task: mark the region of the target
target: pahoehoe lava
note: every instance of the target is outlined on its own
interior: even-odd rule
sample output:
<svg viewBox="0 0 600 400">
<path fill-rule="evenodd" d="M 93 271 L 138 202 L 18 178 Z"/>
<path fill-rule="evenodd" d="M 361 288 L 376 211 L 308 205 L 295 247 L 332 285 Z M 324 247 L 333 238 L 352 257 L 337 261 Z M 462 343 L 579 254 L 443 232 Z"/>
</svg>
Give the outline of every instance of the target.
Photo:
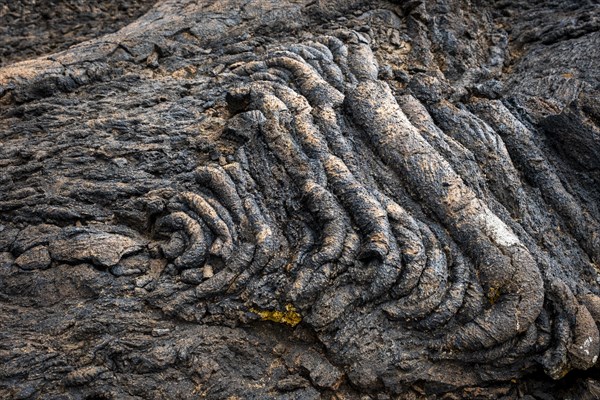
<svg viewBox="0 0 600 400">
<path fill-rule="evenodd" d="M 84 42 L 55 54 L 0 67 L 0 395 L 14 399 L 237 398 L 501 398 L 572 396 L 591 399 L 600 394 L 598 371 L 600 308 L 600 82 L 600 7 L 593 1 L 540 2 L 496 1 L 486 4 L 464 0 L 375 1 L 209 1 L 165 0 L 119 31 Z"/>
</svg>

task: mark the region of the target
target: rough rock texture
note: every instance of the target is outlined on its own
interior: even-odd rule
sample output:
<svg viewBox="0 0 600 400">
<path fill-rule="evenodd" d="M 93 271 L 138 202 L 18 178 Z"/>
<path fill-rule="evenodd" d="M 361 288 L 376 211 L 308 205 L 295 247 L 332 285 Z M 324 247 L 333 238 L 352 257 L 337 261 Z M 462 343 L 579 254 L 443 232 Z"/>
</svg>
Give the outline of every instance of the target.
<svg viewBox="0 0 600 400">
<path fill-rule="evenodd" d="M 3 0 L 0 4 L 0 67 L 19 61 L 45 54 L 49 54 L 94 37 L 113 32 L 131 22 L 146 12 L 156 2 L 152 0 L 97 0 L 93 1 L 71 0 Z"/>
<path fill-rule="evenodd" d="M 599 398 L 600 302 L 600 7 L 596 1 L 480 2 L 464 0 L 369 1 L 250 0 L 208 1 L 162 0 L 129 26 L 52 55 L 4 66 L 0 71 L 0 391 L 3 398 L 25 399 L 276 398 L 280 399 L 557 398 Z M 32 55 L 25 45 L 8 47 L 9 61 Z M 1 41 L 24 20 L 16 16 L 3 29 Z M 28 17 L 35 14 L 34 3 L 18 2 Z M 77 37 L 91 37 L 94 29 Z"/>
</svg>

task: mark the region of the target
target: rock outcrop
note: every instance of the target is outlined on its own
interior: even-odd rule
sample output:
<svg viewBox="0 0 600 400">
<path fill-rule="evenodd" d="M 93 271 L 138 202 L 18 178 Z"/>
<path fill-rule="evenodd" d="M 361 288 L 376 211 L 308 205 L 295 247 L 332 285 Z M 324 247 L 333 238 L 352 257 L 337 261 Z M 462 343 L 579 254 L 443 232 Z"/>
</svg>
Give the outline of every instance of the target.
<svg viewBox="0 0 600 400">
<path fill-rule="evenodd" d="M 600 394 L 597 363 L 600 350 L 600 102 L 600 8 L 596 2 L 441 1 L 210 1 L 164 0 L 122 29 L 50 55 L 5 65 L 0 71 L 0 394 L 13 399 L 279 398 L 283 399 L 372 398 L 595 398 Z M 31 50 L 13 45 L 8 56 L 19 59 Z"/>
</svg>

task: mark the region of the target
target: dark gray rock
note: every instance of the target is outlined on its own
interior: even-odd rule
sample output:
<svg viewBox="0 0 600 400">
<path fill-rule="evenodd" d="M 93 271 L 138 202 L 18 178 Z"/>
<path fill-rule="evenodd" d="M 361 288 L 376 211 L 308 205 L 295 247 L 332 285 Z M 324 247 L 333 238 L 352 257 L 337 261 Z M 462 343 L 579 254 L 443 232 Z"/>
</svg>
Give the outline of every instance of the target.
<svg viewBox="0 0 600 400">
<path fill-rule="evenodd" d="M 21 0 L 0 7 L 3 62 L 0 77 L 0 398 L 130 399 L 247 398 L 309 399 L 478 398 L 596 398 L 600 343 L 600 204 L 599 7 L 595 2 L 426 0 L 403 2 L 381 0 L 202 2 L 188 0 L 87 2 L 63 0 L 51 8 Z"/>
<path fill-rule="evenodd" d="M 24 254 L 22 254 L 15 260 L 15 264 L 22 269 L 26 270 L 43 269 L 49 268 L 52 261 L 47 246 L 37 246 L 27 250 Z"/>
<path fill-rule="evenodd" d="M 75 229 L 69 231 L 63 232 L 56 238 L 50 241 L 49 250 L 53 259 L 60 261 L 72 263 L 86 261 L 102 267 L 110 267 L 115 265 L 120 261 L 123 256 L 137 252 L 142 249 L 142 245 L 134 240 L 123 235 L 101 232 L 91 229 Z"/>
</svg>

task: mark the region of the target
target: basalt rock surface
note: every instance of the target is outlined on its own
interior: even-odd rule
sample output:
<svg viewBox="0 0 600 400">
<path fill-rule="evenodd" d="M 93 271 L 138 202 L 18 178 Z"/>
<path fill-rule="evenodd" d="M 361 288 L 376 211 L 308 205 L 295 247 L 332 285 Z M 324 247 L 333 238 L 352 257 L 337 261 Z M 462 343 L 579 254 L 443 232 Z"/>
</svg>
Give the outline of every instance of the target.
<svg viewBox="0 0 600 400">
<path fill-rule="evenodd" d="M 13 399 L 130 399 L 255 398 L 259 399 L 590 398 L 600 397 L 598 357 L 600 346 L 600 7 L 596 1 L 483 2 L 463 0 L 371 1 L 165 0 L 128 2 L 127 15 L 112 14 L 76 36 L 91 39 L 54 54 L 14 63 L 32 54 L 31 46 L 10 46 L 0 79 L 0 395 Z M 1 29 L 3 44 L 24 19 L 35 15 L 35 3 L 19 2 L 22 12 Z M 148 12 L 113 34 L 99 35 L 110 21 L 125 21 L 149 8 Z"/>
</svg>

